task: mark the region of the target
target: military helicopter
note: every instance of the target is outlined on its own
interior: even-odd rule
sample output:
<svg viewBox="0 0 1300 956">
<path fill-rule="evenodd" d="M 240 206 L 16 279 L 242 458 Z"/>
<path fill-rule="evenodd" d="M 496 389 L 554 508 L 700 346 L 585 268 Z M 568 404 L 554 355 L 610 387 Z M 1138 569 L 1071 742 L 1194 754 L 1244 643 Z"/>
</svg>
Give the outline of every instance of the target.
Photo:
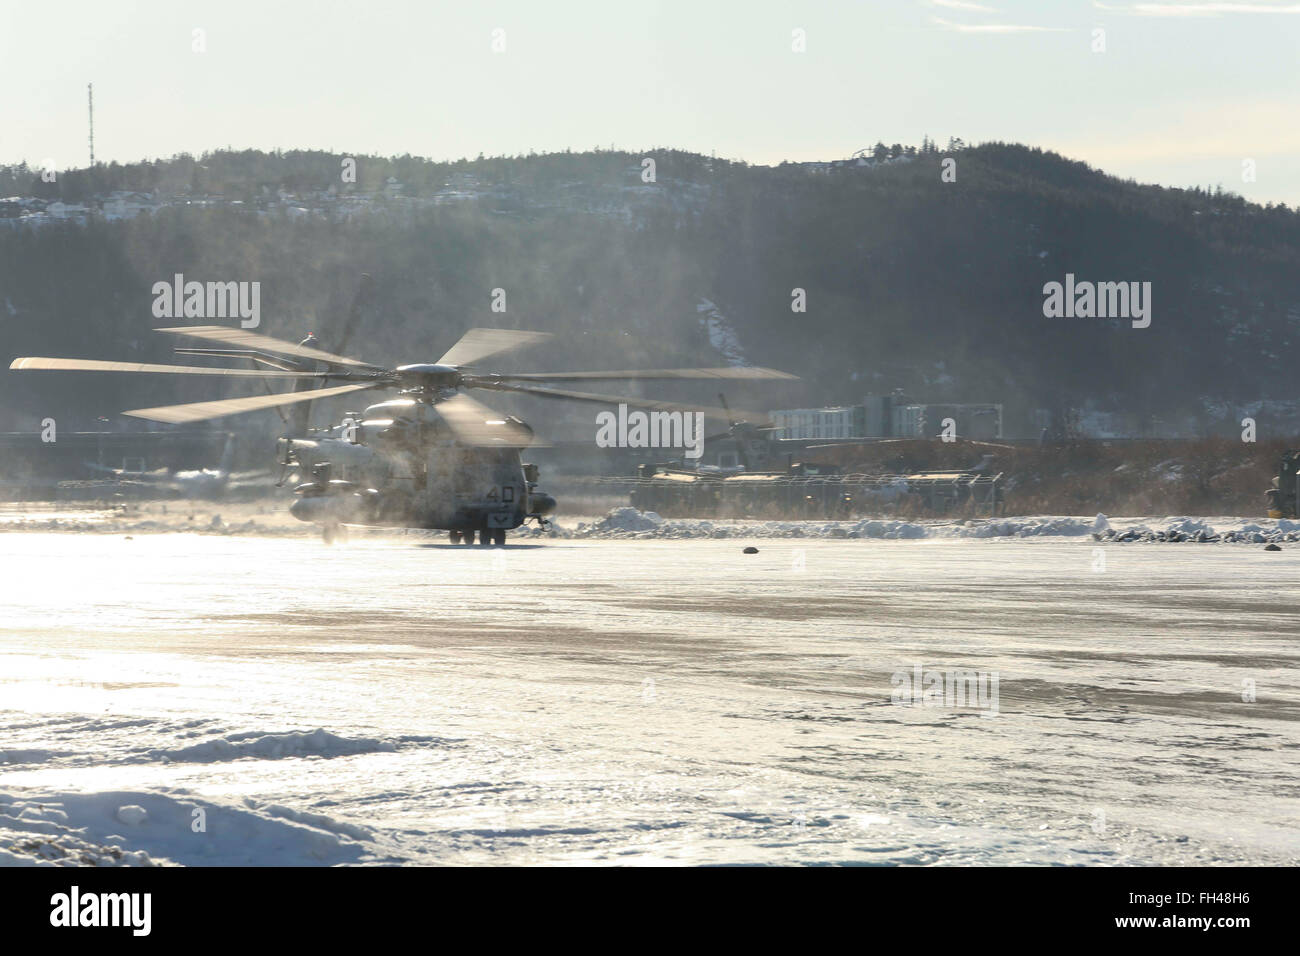
<svg viewBox="0 0 1300 956">
<path fill-rule="evenodd" d="M 219 464 L 214 468 L 178 469 L 165 467 L 150 471 L 108 467 L 92 461 L 83 462 L 89 471 L 107 476 L 109 480 L 116 480 L 124 486 L 144 486 L 154 491 L 186 498 L 211 500 L 231 492 L 256 486 L 269 485 L 275 473 L 270 469 L 242 472 L 233 471 L 231 465 L 234 455 L 236 437 L 234 432 L 227 432 Z"/>
<path fill-rule="evenodd" d="M 296 344 L 239 328 L 220 326 L 188 326 L 155 330 L 221 344 L 227 348 L 179 348 L 176 353 L 248 360 L 263 368 L 224 368 L 39 357 L 16 358 L 9 367 L 16 370 L 72 370 L 296 380 L 295 391 L 131 410 L 122 414 L 163 423 L 188 423 L 294 404 L 301 409 L 277 444 L 278 464 L 311 479 L 297 485 L 290 512 L 302 521 L 319 524 L 327 544 L 341 537 L 346 524 L 447 531 L 453 544 L 504 545 L 507 533 L 532 519 L 544 526 L 558 505 L 555 498 L 538 490 L 539 469 L 521 459 L 521 451 L 537 443 L 533 430 L 517 417 L 503 416 L 464 393 L 472 388 L 599 404 L 621 404 L 656 411 L 695 411 L 726 419 L 729 411 L 713 407 L 553 388 L 550 381 L 688 379 L 794 379 L 794 375 L 759 367 L 520 373 L 482 372 L 477 365 L 488 357 L 541 342 L 548 333 L 486 328 L 473 328 L 436 361 L 388 368 L 323 350 L 313 335 Z M 369 406 L 325 429 L 308 429 L 306 409 L 317 399 L 369 390 L 396 391 L 398 396 Z"/>
</svg>

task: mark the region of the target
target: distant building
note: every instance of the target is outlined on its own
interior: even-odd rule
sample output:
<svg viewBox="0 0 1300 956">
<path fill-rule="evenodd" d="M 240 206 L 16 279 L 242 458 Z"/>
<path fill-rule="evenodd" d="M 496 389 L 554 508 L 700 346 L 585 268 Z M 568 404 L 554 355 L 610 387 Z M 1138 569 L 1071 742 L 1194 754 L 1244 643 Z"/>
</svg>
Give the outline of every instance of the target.
<svg viewBox="0 0 1300 956">
<path fill-rule="evenodd" d="M 851 158 L 826 161 L 818 161 L 800 162 L 796 164 L 799 168 L 809 173 L 825 175 L 855 169 L 867 169 L 899 162 L 909 162 L 914 158 L 910 155 L 885 156 L 878 159 L 861 150 Z"/>
<path fill-rule="evenodd" d="M 895 405 L 892 410 L 891 434 L 895 437 L 933 438 L 942 435 L 947 421 L 952 422 L 952 434 L 961 439 L 974 440 L 996 440 L 1002 438 L 1002 406 L 998 404 L 922 404 Z"/>
<path fill-rule="evenodd" d="M 68 220 L 66 219 L 84 220 L 89 210 L 85 205 L 74 203 L 65 203 L 61 201 L 56 201 L 49 204 L 46 209 L 47 214 L 55 219 Z"/>
<path fill-rule="evenodd" d="M 777 410 L 769 414 L 776 429 L 771 436 L 778 439 L 835 439 L 865 437 L 864 406 L 844 406 L 825 408 Z"/>
<path fill-rule="evenodd" d="M 126 190 L 114 190 L 102 203 L 102 212 L 105 218 L 110 220 L 123 219 L 131 219 L 145 211 L 152 212 L 156 210 L 157 205 L 148 194 L 134 192 Z"/>
<path fill-rule="evenodd" d="M 867 396 L 860 405 L 817 408 L 775 410 L 769 413 L 775 428 L 772 438 L 801 440 L 875 438 L 933 438 L 942 435 L 945 420 L 952 419 L 954 435 L 962 439 L 989 440 L 1002 438 L 1002 405 L 986 403 L 962 404 L 951 403 L 927 404 L 912 403 L 897 394 L 886 396 Z"/>
</svg>

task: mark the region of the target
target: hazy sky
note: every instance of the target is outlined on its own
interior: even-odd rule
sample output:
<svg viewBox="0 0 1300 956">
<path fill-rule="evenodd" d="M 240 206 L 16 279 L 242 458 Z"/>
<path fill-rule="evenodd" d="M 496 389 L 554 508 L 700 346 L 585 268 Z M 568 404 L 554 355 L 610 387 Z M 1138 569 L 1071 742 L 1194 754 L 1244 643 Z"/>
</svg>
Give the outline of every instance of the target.
<svg viewBox="0 0 1300 956">
<path fill-rule="evenodd" d="M 1170 185 L 1217 184 L 1253 199 L 1300 203 L 1300 3 L 1289 0 L 1139 2 L 1076 0 L 748 0 L 415 2 L 278 0 L 201 2 L 72 1 L 56 5 L 0 0 L 0 162 L 53 160 L 58 168 L 86 164 L 86 82 L 95 82 L 96 158 L 127 161 L 223 147 L 302 148 L 449 158 L 612 145 L 634 150 L 673 146 L 758 163 L 837 158 L 874 143 L 1001 139 L 1053 148 L 1117 174 Z M 1257 182 L 1243 182 L 1242 160 L 1256 160 Z M 807 52 L 793 52 L 794 30 L 805 31 Z M 1105 52 L 1093 52 L 1095 28 L 1104 28 Z M 205 52 L 195 52 L 195 29 L 204 31 Z M 504 53 L 492 49 L 497 29 L 504 31 Z"/>
</svg>

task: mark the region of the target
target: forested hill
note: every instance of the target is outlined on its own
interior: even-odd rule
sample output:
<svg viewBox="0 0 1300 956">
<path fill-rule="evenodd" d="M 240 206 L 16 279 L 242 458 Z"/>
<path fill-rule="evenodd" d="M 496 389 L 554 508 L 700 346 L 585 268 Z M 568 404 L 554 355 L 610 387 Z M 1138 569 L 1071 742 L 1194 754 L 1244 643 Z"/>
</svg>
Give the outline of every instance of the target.
<svg viewBox="0 0 1300 956">
<path fill-rule="evenodd" d="M 375 276 L 375 297 L 348 351 L 375 363 L 433 361 L 470 326 L 507 326 L 555 332 L 551 344 L 501 363 L 501 371 L 713 364 L 742 361 L 790 370 L 803 381 L 736 394 L 752 408 L 851 403 L 899 388 L 918 401 L 1002 401 L 1009 432 L 1031 434 L 1039 410 L 1112 413 L 1136 433 L 1163 422 L 1203 431 L 1226 430 L 1248 412 L 1281 429 L 1286 404 L 1295 398 L 1294 345 L 1300 335 L 1300 214 L 1285 207 L 1259 207 L 1229 193 L 1138 185 L 1040 150 L 1000 143 L 941 151 L 927 143 L 922 149 L 884 148 L 867 164 L 751 166 L 670 150 L 568 153 L 436 163 L 416 158 L 355 157 L 355 182 L 345 156 L 327 153 L 234 151 L 58 173 L 52 183 L 26 167 L 0 167 L 0 232 L 0 328 L 5 353 L 165 361 L 177 341 L 150 328 L 208 320 L 155 318 L 153 285 L 181 272 L 188 281 L 260 281 L 260 332 L 295 340 L 313 328 L 328 346 L 364 271 Z M 0 429 L 28 428 L 47 414 L 86 427 L 100 414 L 123 427 L 139 427 L 114 416 L 123 408 L 249 392 L 248 384 L 0 372 Z M 1044 317 L 1043 286 L 1069 273 L 1082 282 L 1151 282 L 1151 326 L 1137 329 L 1126 319 Z M 800 289 L 807 311 L 793 310 Z"/>
</svg>

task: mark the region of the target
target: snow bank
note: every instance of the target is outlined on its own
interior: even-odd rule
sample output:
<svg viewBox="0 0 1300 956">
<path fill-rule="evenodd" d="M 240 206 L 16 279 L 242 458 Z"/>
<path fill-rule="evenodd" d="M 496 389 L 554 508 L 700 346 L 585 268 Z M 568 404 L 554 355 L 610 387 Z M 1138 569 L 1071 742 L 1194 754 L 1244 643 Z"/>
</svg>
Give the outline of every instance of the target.
<svg viewBox="0 0 1300 956">
<path fill-rule="evenodd" d="M 1135 524 L 1123 529 L 1108 528 L 1092 535 L 1098 541 L 1122 543 L 1135 542 L 1249 543 L 1254 544 L 1295 542 L 1300 540 L 1300 524 L 1284 519 L 1262 523 L 1236 518 L 1216 519 L 1217 527 L 1204 518 L 1177 517 L 1163 519 L 1162 526 L 1154 528 L 1147 524 Z"/>
<path fill-rule="evenodd" d="M 1026 516 L 997 518 L 908 520 L 869 518 L 849 520 L 673 519 L 620 506 L 593 522 L 580 522 L 573 526 L 556 521 L 543 528 L 529 524 L 509 532 L 510 540 L 583 539 L 639 539 L 854 538 L 881 539 L 1079 537 L 1090 535 L 1104 541 L 1198 541 L 1258 543 L 1300 541 L 1300 522 L 1285 520 L 1182 516 L 1112 519 L 1101 513 L 1092 518 L 1069 516 Z M 294 521 L 293 526 L 279 527 L 247 521 L 215 524 L 210 520 L 192 521 L 182 515 L 163 521 L 126 522 L 117 520 L 75 521 L 58 518 L 45 522 L 29 521 L 7 522 L 0 515 L 0 531 L 66 531 L 111 533 L 138 531 L 274 535 L 304 537 L 318 534 L 314 527 Z M 353 528 L 352 535 L 385 538 L 404 532 L 381 528 Z M 410 531 L 410 536 L 441 540 L 444 532 Z M 234 755 L 271 756 L 278 755 L 250 753 Z M 881 494 L 887 499 L 891 489 L 884 488 Z M 20 762 L 19 758 L 9 756 L 9 763 Z M 173 759 L 211 759 L 203 756 Z"/>
<path fill-rule="evenodd" d="M 370 852 L 371 834 L 366 829 L 319 814 L 246 800 L 244 806 L 225 806 L 189 797 L 184 791 L 164 792 L 116 792 L 21 795 L 0 793 L 0 865 L 137 866 L 163 865 L 280 866 L 327 865 L 361 862 Z"/>
<path fill-rule="evenodd" d="M 682 519 L 666 519 L 654 512 L 641 512 L 631 507 L 615 508 L 595 523 L 580 522 L 575 530 L 556 528 L 554 536 L 578 538 L 690 539 L 695 538 L 816 538 L 820 537 L 897 539 L 926 537 L 928 532 L 925 526 L 917 523 L 895 520 L 862 519 L 853 521 L 781 521 Z"/>
<path fill-rule="evenodd" d="M 30 513 L 14 512 L 0 514 L 0 532 L 43 532 L 121 534 L 146 534 L 179 532 L 228 536 L 253 534 L 264 535 L 301 536 L 320 533 L 313 526 L 295 521 L 291 524 L 284 522 L 279 526 L 271 526 L 251 518 L 241 521 L 225 521 L 218 513 L 205 521 L 198 516 L 180 509 L 167 516 L 142 517 L 131 513 L 90 509 L 80 512 L 64 512 L 57 515 L 48 515 L 38 510 Z M 280 518 L 277 511 L 271 518 Z"/>
<path fill-rule="evenodd" d="M 779 521 L 728 519 L 667 519 L 658 514 L 627 507 L 614 509 L 594 523 L 581 522 L 573 530 L 556 525 L 549 530 L 515 535 L 530 537 L 642 539 L 761 538 L 844 538 L 894 540 L 1058 537 L 1073 538 L 1090 536 L 1099 541 L 1182 541 L 1254 543 L 1300 541 L 1300 522 L 1284 520 L 1255 522 L 1240 518 L 1202 518 L 1181 516 L 1161 519 L 1112 519 L 1101 513 L 1094 517 L 1048 516 L 911 521 L 883 519 Z"/>
<path fill-rule="evenodd" d="M 945 530 L 945 536 L 968 538 L 1050 536 L 1077 536 L 1093 533 L 1094 523 L 1084 519 L 1063 517 L 1050 519 L 1030 518 L 992 519 L 983 523 L 973 522 L 966 526 L 960 526 Z"/>
<path fill-rule="evenodd" d="M 666 519 L 653 512 L 641 512 L 631 507 L 614 509 L 593 524 L 579 523 L 575 531 L 557 530 L 557 535 L 578 538 L 688 539 L 693 538 L 860 538 L 890 540 L 909 540 L 935 537 L 976 538 L 1047 535 L 1074 536 L 1089 534 L 1094 530 L 1095 522 L 1077 518 L 1014 518 L 947 522 L 934 520 L 926 522 L 868 518 L 845 521 L 806 520 L 798 521 Z"/>
<path fill-rule="evenodd" d="M 590 533 L 597 534 L 608 532 L 640 532 L 658 530 L 665 522 L 656 512 L 642 512 L 630 507 L 612 509 L 606 516 L 590 527 Z M 578 528 L 584 528 L 585 524 L 580 524 Z"/>
<path fill-rule="evenodd" d="M 217 762 L 247 757 L 267 759 L 314 756 L 327 758 L 364 753 L 395 751 L 396 747 L 392 742 L 369 738 L 346 738 L 319 729 L 308 733 L 291 733 L 260 735 L 248 733 L 235 734 L 174 750 L 152 750 L 150 757 L 186 762 Z"/>
<path fill-rule="evenodd" d="M 1195 535 L 1200 533 L 1213 534 L 1213 529 L 1206 522 L 1187 517 L 1171 519 L 1165 531 L 1171 534 Z"/>
</svg>

